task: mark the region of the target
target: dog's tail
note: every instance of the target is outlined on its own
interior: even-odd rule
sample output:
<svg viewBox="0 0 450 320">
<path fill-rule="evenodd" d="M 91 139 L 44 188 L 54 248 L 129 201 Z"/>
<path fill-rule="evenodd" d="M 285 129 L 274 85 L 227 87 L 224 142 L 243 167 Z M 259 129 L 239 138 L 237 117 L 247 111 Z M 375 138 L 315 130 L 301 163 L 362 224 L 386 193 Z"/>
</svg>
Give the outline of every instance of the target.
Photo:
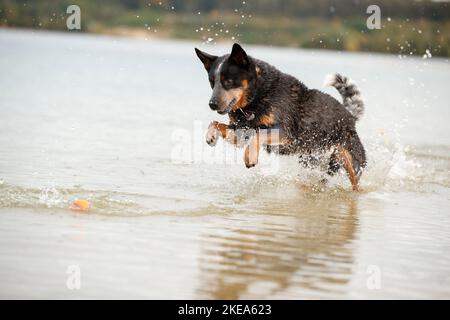
<svg viewBox="0 0 450 320">
<path fill-rule="evenodd" d="M 350 79 L 346 77 L 339 74 L 336 74 L 327 76 L 325 83 L 326 86 L 332 86 L 336 88 L 342 96 L 343 100 L 343 105 L 358 121 L 364 113 L 365 104 L 362 96 L 356 84 Z"/>
</svg>

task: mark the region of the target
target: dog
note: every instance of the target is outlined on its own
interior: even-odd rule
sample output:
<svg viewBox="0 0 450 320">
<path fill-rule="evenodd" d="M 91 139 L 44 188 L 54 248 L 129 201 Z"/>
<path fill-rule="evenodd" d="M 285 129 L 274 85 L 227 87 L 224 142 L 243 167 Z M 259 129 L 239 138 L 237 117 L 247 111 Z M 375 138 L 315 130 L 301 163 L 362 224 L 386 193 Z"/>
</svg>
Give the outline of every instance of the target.
<svg viewBox="0 0 450 320">
<path fill-rule="evenodd" d="M 337 88 L 343 100 L 342 104 L 331 96 L 316 89 L 311 89 L 294 77 L 280 71 L 270 64 L 249 56 L 239 44 L 235 43 L 230 54 L 219 56 L 212 55 L 195 48 L 195 52 L 206 70 L 212 91 L 208 107 L 222 115 L 229 114 L 229 125 L 215 121 L 210 123 L 206 136 L 206 142 L 213 147 L 220 137 L 233 144 L 242 145 L 242 139 L 246 141 L 246 148 L 244 154 L 244 162 L 247 168 L 257 165 L 260 148 L 264 147 L 268 152 L 275 151 L 281 154 L 298 154 L 303 164 L 313 164 L 314 154 L 323 154 L 331 150 L 327 173 L 334 176 L 342 167 L 346 170 L 354 191 L 359 189 L 358 185 L 362 171 L 366 164 L 366 155 L 365 150 L 356 131 L 355 122 L 361 118 L 365 107 L 363 99 L 357 85 L 348 78 L 339 74 L 331 75 L 326 84 Z M 242 136 L 242 130 L 252 130 L 255 134 Z"/>
</svg>

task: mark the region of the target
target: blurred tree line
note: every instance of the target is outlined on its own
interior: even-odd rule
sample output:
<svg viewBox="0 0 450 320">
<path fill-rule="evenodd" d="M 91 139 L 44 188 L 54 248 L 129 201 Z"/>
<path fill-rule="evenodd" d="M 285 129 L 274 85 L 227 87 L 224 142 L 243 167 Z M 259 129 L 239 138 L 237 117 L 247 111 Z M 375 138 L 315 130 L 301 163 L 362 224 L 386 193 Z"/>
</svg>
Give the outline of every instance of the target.
<svg viewBox="0 0 450 320">
<path fill-rule="evenodd" d="M 119 9 L 132 10 L 140 10 L 151 7 L 156 10 L 161 6 L 174 8 L 177 12 L 190 13 L 202 12 L 207 13 L 215 11 L 233 11 L 245 6 L 247 11 L 254 15 L 296 17 L 300 18 L 313 17 L 328 19 L 336 17 L 344 18 L 364 15 L 368 6 L 374 4 L 380 6 L 383 16 L 394 18 L 424 19 L 437 20 L 448 20 L 450 16 L 450 2 L 445 0 L 436 1 L 428 0 L 249 0 L 245 1 L 241 0 L 146 0 L 113 0 L 98 2 L 86 0 L 71 1 L 63 0 L 43 0 L 35 1 L 13 0 L 1 0 L 0 5 L 0 17 L 3 21 L 15 11 L 24 15 L 22 23 L 26 23 L 26 18 L 32 17 L 36 18 L 37 14 L 58 9 L 64 9 L 70 4 L 77 4 L 92 9 L 101 18 Z"/>
<path fill-rule="evenodd" d="M 418 0 L 250 0 L 246 1 L 238 0 L 173 0 L 164 2 L 174 7 L 181 12 L 203 12 L 208 13 L 215 10 L 226 11 L 231 11 L 237 8 L 241 8 L 243 4 L 247 6 L 249 11 L 256 15 L 279 15 L 304 18 L 309 17 L 331 18 L 336 17 L 349 17 L 363 15 L 368 6 L 375 4 L 382 8 L 382 14 L 386 16 L 414 19 L 420 18 L 436 20 L 447 20 L 450 16 L 450 7 L 448 3 L 444 1 Z M 130 9 L 139 9 L 147 7 L 149 3 L 157 4 L 161 1 L 131 0 L 115 0 L 114 2 Z"/>
<path fill-rule="evenodd" d="M 406 55 L 423 55 L 428 49 L 433 55 L 450 56 L 450 1 L 414 0 L 222 0 L 113 0 L 107 1 L 77 0 L 41 0 L 37 1 L 15 0 L 0 0 L 0 26 L 42 29 L 66 30 L 66 9 L 68 5 L 75 4 L 80 5 L 82 18 L 82 31 L 119 34 L 114 30 L 132 29 L 148 35 L 192 39 L 207 41 L 240 41 L 246 43 L 355 51 L 368 51 L 385 52 Z M 367 7 L 375 3 L 381 8 L 382 22 L 382 30 L 370 30 L 366 27 Z"/>
<path fill-rule="evenodd" d="M 370 4 L 377 4 L 382 8 L 383 14 L 393 17 L 424 18 L 435 19 L 449 19 L 449 6 L 445 3 L 434 2 L 427 0 L 423 1 L 395 0 L 311 0 L 260 0 L 258 1 L 247 1 L 251 11 L 257 14 L 270 15 L 275 12 L 279 15 L 301 17 L 315 17 L 330 18 L 335 16 L 346 17 L 361 15 Z M 176 3 L 180 10 L 202 10 L 207 12 L 215 9 L 230 10 L 240 7 L 243 1 L 237 0 L 222 1 L 216 0 L 177 0 Z"/>
</svg>

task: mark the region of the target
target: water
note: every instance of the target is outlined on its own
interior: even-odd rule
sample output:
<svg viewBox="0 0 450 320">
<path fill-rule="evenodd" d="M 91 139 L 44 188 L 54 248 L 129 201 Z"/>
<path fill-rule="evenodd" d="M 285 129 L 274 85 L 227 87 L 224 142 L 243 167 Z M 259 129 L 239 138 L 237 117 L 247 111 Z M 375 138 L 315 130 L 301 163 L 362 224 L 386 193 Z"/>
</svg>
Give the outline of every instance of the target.
<svg viewBox="0 0 450 320">
<path fill-rule="evenodd" d="M 204 141 L 204 130 L 210 121 L 227 119 L 210 111 L 207 104 L 210 93 L 206 75 L 193 50 L 197 43 L 155 40 L 145 41 L 77 34 L 22 31 L 2 29 L 0 36 L 0 298 L 285 298 L 289 299 L 332 298 L 450 298 L 450 159 L 449 92 L 450 70 L 448 60 L 372 55 L 248 46 L 248 52 L 298 77 L 310 87 L 320 88 L 326 74 L 339 71 L 358 81 L 367 103 L 367 112 L 357 128 L 368 151 L 369 165 L 361 180 L 363 192 L 354 194 L 344 174 L 331 180 L 326 187 L 317 183 L 324 175 L 320 170 L 308 171 L 298 166 L 295 158 L 262 156 L 257 168 L 246 170 L 242 161 L 242 151 L 220 142 L 213 150 Z M 93 206 L 87 214 L 67 209 L 77 198 L 89 199 Z M 81 289 L 69 290 L 70 265 L 80 269 Z M 226 53 L 230 46 L 200 46 L 204 51 Z M 326 92 L 339 97 L 333 88 L 324 88 Z"/>
</svg>

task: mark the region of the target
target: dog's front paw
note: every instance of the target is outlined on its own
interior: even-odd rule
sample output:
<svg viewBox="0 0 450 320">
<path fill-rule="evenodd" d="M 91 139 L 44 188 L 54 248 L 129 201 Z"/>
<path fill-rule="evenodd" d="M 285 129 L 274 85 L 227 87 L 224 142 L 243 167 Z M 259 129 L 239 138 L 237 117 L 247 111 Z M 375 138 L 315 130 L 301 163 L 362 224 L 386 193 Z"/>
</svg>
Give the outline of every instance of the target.
<svg viewBox="0 0 450 320">
<path fill-rule="evenodd" d="M 209 126 L 206 135 L 206 140 L 207 144 L 211 146 L 215 146 L 219 137 L 219 131 L 217 128 L 217 121 L 213 121 Z"/>
<path fill-rule="evenodd" d="M 254 150 L 250 147 L 247 147 L 244 153 L 244 161 L 246 168 L 251 168 L 255 166 L 258 162 L 258 152 Z"/>
<path fill-rule="evenodd" d="M 248 162 L 250 163 L 245 162 L 246 168 L 249 169 L 257 165 L 255 164 L 257 163 L 252 163 Z"/>
</svg>

